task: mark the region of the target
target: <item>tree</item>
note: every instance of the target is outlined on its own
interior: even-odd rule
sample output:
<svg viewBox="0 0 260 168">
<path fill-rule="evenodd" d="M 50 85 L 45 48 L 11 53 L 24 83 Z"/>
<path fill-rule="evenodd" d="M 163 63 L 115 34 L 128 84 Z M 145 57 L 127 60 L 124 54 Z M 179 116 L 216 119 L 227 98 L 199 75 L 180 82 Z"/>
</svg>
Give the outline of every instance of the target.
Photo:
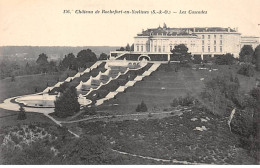
<svg viewBox="0 0 260 168">
<path fill-rule="evenodd" d="M 47 65 L 48 63 L 48 59 L 47 61 L 48 58 L 46 54 L 42 53 L 42 55 L 41 53 L 36 61 L 37 64 L 42 65 Z"/>
<path fill-rule="evenodd" d="M 58 97 L 54 103 L 55 105 L 55 112 L 54 114 L 59 117 L 64 118 L 70 116 L 71 116 L 76 113 L 80 110 L 80 104 L 78 102 L 77 93 L 75 87 L 69 87 L 62 93 L 60 97 Z"/>
<path fill-rule="evenodd" d="M 120 47 L 120 49 L 116 49 L 116 51 L 125 51 L 125 48 L 124 47 Z"/>
<path fill-rule="evenodd" d="M 238 71 L 237 73 L 242 75 L 250 77 L 254 76 L 254 67 L 250 64 L 246 64 L 242 65 L 242 66 Z"/>
<path fill-rule="evenodd" d="M 67 56 L 66 54 L 60 65 L 62 69 L 66 69 L 68 68 L 74 70 L 78 70 L 78 66 L 77 61 L 73 53 L 69 53 Z"/>
<path fill-rule="evenodd" d="M 27 118 L 26 115 L 25 109 L 24 109 L 22 105 L 20 105 L 19 111 L 18 115 L 17 120 L 25 120 Z"/>
<path fill-rule="evenodd" d="M 108 59 L 108 55 L 104 53 L 101 53 L 99 59 L 100 60 L 107 60 Z"/>
<path fill-rule="evenodd" d="M 171 60 L 175 61 L 186 62 L 190 62 L 191 60 L 191 55 L 192 54 L 188 53 L 188 48 L 183 44 L 179 44 L 181 45 L 176 45 L 171 51 L 172 55 L 171 53 Z"/>
<path fill-rule="evenodd" d="M 251 45 L 244 45 L 241 49 L 240 53 L 239 54 L 239 60 L 242 62 L 246 62 L 251 63 L 252 61 L 252 56 L 254 52 L 254 51 Z"/>
<path fill-rule="evenodd" d="M 96 54 L 89 49 L 85 50 L 81 50 L 77 55 L 77 60 L 79 67 L 84 67 L 87 63 L 92 62 L 96 62 L 97 60 Z"/>
<path fill-rule="evenodd" d="M 255 49 L 254 53 L 254 57 L 256 66 L 256 70 L 259 71 L 260 71 L 260 45 L 258 45 Z"/>
<path fill-rule="evenodd" d="M 47 72 L 47 68 L 49 63 L 47 59 L 48 59 L 47 55 L 43 53 L 41 54 L 40 54 L 37 60 L 36 61 L 36 62 L 39 66 L 41 70 L 42 73 L 43 71 L 43 73 Z"/>
<path fill-rule="evenodd" d="M 196 64 L 201 64 L 202 60 L 201 55 L 194 55 L 194 58 L 193 63 Z"/>
<path fill-rule="evenodd" d="M 138 104 L 136 110 L 136 112 L 146 112 L 148 110 L 146 105 L 142 100 L 141 104 Z"/>
<path fill-rule="evenodd" d="M 125 48 L 125 51 L 130 51 L 130 46 L 128 42 Z"/>
<path fill-rule="evenodd" d="M 216 59 L 215 63 L 219 65 L 232 65 L 234 61 L 234 57 L 233 54 L 227 53 L 227 54 L 219 56 L 216 57 Z"/>
<path fill-rule="evenodd" d="M 130 51 L 134 51 L 134 44 L 132 44 L 130 48 Z"/>
</svg>

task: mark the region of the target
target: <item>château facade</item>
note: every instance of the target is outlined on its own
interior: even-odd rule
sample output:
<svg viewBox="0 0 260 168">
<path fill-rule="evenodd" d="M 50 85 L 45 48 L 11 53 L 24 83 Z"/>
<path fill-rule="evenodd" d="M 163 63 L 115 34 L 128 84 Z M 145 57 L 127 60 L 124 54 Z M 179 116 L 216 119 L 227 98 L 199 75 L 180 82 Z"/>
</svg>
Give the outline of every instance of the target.
<svg viewBox="0 0 260 168">
<path fill-rule="evenodd" d="M 130 52 L 133 54 L 138 54 L 147 55 L 150 59 L 149 55 L 156 54 L 160 57 L 160 55 L 164 54 L 168 55 L 168 61 L 170 52 L 175 46 L 181 44 L 185 44 L 189 50 L 192 55 L 201 55 L 202 59 L 206 56 L 214 57 L 215 56 L 230 53 L 234 55 L 234 57 L 239 57 L 239 53 L 241 49 L 244 45 L 251 45 L 254 49 L 259 43 L 259 37 L 247 36 L 241 36 L 241 33 L 238 32 L 238 28 L 234 28 L 210 27 L 203 27 L 181 28 L 168 28 L 164 23 L 163 27 L 153 28 L 144 30 L 135 37 L 134 38 L 134 52 Z"/>
</svg>

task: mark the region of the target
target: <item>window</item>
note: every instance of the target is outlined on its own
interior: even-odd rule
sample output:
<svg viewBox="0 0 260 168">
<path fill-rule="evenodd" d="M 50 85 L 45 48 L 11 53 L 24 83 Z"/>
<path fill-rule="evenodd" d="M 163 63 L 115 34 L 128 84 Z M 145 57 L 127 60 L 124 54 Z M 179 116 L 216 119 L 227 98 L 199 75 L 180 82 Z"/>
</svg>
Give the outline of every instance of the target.
<svg viewBox="0 0 260 168">
<path fill-rule="evenodd" d="M 216 52 L 216 46 L 214 46 L 214 52 Z"/>
<path fill-rule="evenodd" d="M 158 47 L 158 52 L 161 52 L 161 46 Z"/>
<path fill-rule="evenodd" d="M 220 52 L 222 52 L 222 46 L 220 46 Z"/>
<path fill-rule="evenodd" d="M 202 45 L 204 45 L 204 40 L 202 40 Z"/>
<path fill-rule="evenodd" d="M 137 44 L 137 51 L 139 51 L 139 46 Z"/>
<path fill-rule="evenodd" d="M 208 35 L 208 39 L 210 39 L 210 35 Z"/>
<path fill-rule="evenodd" d="M 202 46 L 202 52 L 204 52 L 204 46 Z"/>
<path fill-rule="evenodd" d="M 220 40 L 220 45 L 222 45 L 222 40 Z"/>
<path fill-rule="evenodd" d="M 214 35 L 214 39 L 216 39 L 216 35 Z"/>
<path fill-rule="evenodd" d="M 157 46 L 154 46 L 154 52 L 157 52 Z"/>
<path fill-rule="evenodd" d="M 163 46 L 163 52 L 165 52 L 165 46 Z"/>
<path fill-rule="evenodd" d="M 170 45 L 170 52 L 172 49 L 172 45 Z"/>
<path fill-rule="evenodd" d="M 220 35 L 220 39 L 222 39 L 222 35 Z"/>
<path fill-rule="evenodd" d="M 210 46 L 208 46 L 208 52 L 210 52 Z"/>
<path fill-rule="evenodd" d="M 141 46 L 141 51 L 143 51 L 143 46 Z"/>
<path fill-rule="evenodd" d="M 214 45 L 216 45 L 216 40 L 214 40 Z"/>
<path fill-rule="evenodd" d="M 202 35 L 202 39 L 204 39 L 204 35 Z"/>
</svg>

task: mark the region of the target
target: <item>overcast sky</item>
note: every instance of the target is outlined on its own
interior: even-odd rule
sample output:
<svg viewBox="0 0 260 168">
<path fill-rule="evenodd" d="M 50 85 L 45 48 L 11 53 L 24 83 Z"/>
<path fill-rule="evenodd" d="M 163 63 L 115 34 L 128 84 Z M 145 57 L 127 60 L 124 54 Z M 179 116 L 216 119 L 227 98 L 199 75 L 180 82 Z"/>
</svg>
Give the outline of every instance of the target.
<svg viewBox="0 0 260 168">
<path fill-rule="evenodd" d="M 208 27 L 212 26 L 227 27 L 238 27 L 239 32 L 245 35 L 251 35 L 260 36 L 260 0 L 166 0 L 36 0 L 0 0 L 0 45 L 21 45 L 44 46 L 120 46 L 125 45 L 128 43 L 133 43 L 133 37 L 144 29 L 157 27 L 165 22 L 168 27 Z M 159 14 L 155 15 L 125 14 L 74 14 L 75 10 L 103 10 L 108 10 L 168 10 L 178 12 L 175 14 Z M 195 15 L 189 14 L 177 14 L 181 10 L 192 10 L 197 11 L 202 10 L 207 11 L 207 14 L 199 14 Z M 64 14 L 62 10 L 74 10 L 69 14 Z"/>
</svg>

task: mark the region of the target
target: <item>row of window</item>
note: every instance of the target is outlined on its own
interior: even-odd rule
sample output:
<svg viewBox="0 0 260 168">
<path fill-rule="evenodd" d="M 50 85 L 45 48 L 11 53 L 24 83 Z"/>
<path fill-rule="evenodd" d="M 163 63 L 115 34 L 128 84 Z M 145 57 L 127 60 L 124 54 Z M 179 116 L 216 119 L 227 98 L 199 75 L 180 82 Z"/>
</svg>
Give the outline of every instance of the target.
<svg viewBox="0 0 260 168">
<path fill-rule="evenodd" d="M 211 48 L 212 47 L 208 46 L 208 52 L 211 52 Z M 214 52 L 217 52 L 217 48 L 218 47 L 214 46 Z M 204 46 L 202 46 L 202 52 L 205 52 Z M 222 52 L 222 46 L 220 46 L 219 50 L 220 48 L 220 52 Z"/>
<path fill-rule="evenodd" d="M 202 35 L 202 39 L 205 39 L 205 35 Z M 208 39 L 212 38 L 211 37 L 211 35 L 208 35 Z M 214 35 L 214 39 L 216 39 L 217 35 Z M 220 39 L 224 38 L 222 37 L 224 36 L 220 35 Z"/>
<path fill-rule="evenodd" d="M 202 40 L 202 45 L 204 45 L 204 40 Z M 214 45 L 216 45 L 216 40 L 214 40 Z M 220 40 L 220 45 L 222 45 L 222 40 Z M 208 44 L 210 44 L 210 41 L 208 41 Z"/>
</svg>

